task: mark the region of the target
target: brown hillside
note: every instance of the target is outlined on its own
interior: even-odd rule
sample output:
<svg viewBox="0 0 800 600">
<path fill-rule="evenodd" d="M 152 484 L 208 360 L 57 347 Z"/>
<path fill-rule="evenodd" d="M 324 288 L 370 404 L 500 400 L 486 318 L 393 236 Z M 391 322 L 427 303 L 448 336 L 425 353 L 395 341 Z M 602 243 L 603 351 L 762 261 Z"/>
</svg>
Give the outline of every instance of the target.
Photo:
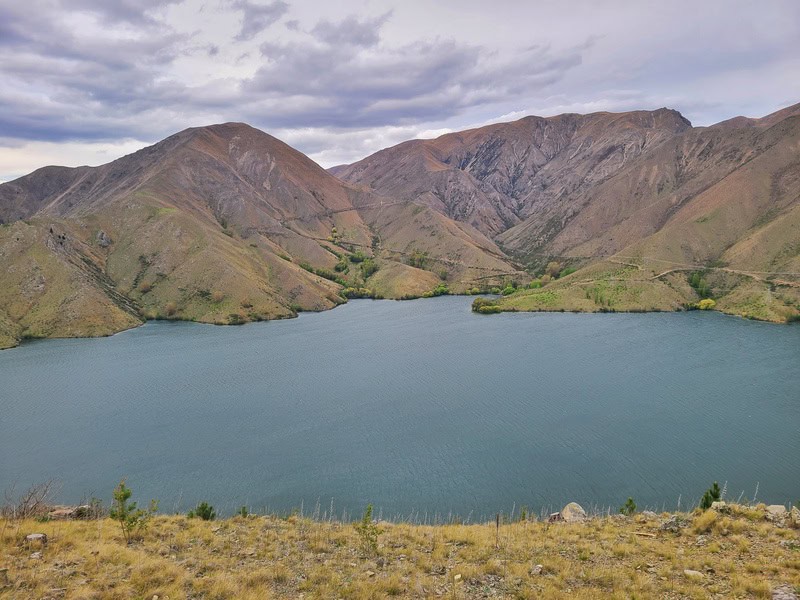
<svg viewBox="0 0 800 600">
<path fill-rule="evenodd" d="M 155 145 L 103 166 L 74 168 L 48 167 L 0 187 L 0 249 L 10 270 L 0 275 L 0 334 L 4 347 L 25 336 L 67 336 L 107 334 L 140 323 L 143 318 L 163 317 L 227 323 L 292 316 L 299 310 L 324 310 L 344 301 L 341 290 L 350 286 L 364 293 L 397 297 L 423 294 L 444 278 L 453 289 L 464 289 L 479 277 L 517 273 L 500 250 L 481 234 L 440 214 L 398 225 L 393 222 L 415 208 L 342 183 L 302 154 L 269 135 L 243 124 L 231 123 L 183 131 Z M 389 268 L 371 285 L 374 267 L 367 271 L 352 253 L 374 258 L 379 269 L 405 263 L 416 248 L 428 253 L 424 269 Z M 36 285 L 26 285 L 23 273 L 41 273 Z M 66 296 L 76 309 L 63 311 Z"/>
</svg>

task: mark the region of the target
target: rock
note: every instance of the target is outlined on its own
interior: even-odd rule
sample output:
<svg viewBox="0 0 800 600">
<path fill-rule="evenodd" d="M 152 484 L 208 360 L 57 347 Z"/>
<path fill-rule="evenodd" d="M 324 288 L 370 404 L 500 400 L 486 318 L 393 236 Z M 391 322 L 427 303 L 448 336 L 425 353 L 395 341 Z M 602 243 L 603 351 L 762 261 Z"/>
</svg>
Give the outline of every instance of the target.
<svg viewBox="0 0 800 600">
<path fill-rule="evenodd" d="M 377 574 L 373 571 L 369 570 L 366 572 L 367 577 L 373 577 Z"/>
<path fill-rule="evenodd" d="M 584 521 L 586 518 L 586 512 L 580 505 L 574 502 L 569 502 L 560 512 L 561 519 L 567 523 L 580 522 Z"/>
<path fill-rule="evenodd" d="M 792 586 L 784 584 L 779 586 L 772 590 L 772 600 L 798 600 L 798 596 L 792 588 Z"/>
<path fill-rule="evenodd" d="M 39 542 L 43 546 L 47 546 L 47 535 L 42 533 L 34 533 L 26 535 L 25 540 L 28 543 Z"/>
<path fill-rule="evenodd" d="M 684 575 L 688 578 L 694 580 L 704 579 L 704 574 L 698 571 L 689 569 L 684 569 Z"/>
<path fill-rule="evenodd" d="M 563 520 L 560 512 L 555 512 L 557 513 L 551 513 L 548 517 L 548 523 L 558 522 Z"/>
<path fill-rule="evenodd" d="M 35 552 L 31 554 L 30 557 L 32 559 L 38 560 L 42 558 L 42 553 L 40 552 Z"/>
<path fill-rule="evenodd" d="M 680 529 L 685 528 L 688 524 L 687 520 L 682 519 L 676 515 L 673 515 L 660 525 L 660 530 L 669 532 L 678 533 Z"/>
<path fill-rule="evenodd" d="M 106 248 L 111 245 L 113 241 L 104 231 L 100 230 L 96 235 L 96 239 L 99 246 L 103 248 Z"/>
<path fill-rule="evenodd" d="M 716 501 L 712 503 L 710 508 L 722 514 L 728 514 L 732 511 L 725 501 Z"/>
<path fill-rule="evenodd" d="M 648 519 L 654 519 L 658 517 L 658 516 L 655 512 L 647 510 L 645 510 L 640 514 L 644 517 Z"/>
<path fill-rule="evenodd" d="M 78 506 L 53 506 L 48 513 L 48 518 L 52 520 L 83 519 L 89 519 L 92 515 L 92 507 L 89 505 L 82 505 Z"/>
<path fill-rule="evenodd" d="M 793 506 L 790 512 L 789 517 L 789 523 L 791 527 L 796 528 L 800 528 L 800 510 L 797 506 Z"/>
<path fill-rule="evenodd" d="M 530 575 L 541 575 L 543 571 L 543 565 L 539 564 L 536 565 L 530 569 Z"/>
<path fill-rule="evenodd" d="M 789 513 L 784 505 L 770 505 L 766 507 L 766 519 L 774 523 L 783 523 L 787 517 Z"/>
</svg>

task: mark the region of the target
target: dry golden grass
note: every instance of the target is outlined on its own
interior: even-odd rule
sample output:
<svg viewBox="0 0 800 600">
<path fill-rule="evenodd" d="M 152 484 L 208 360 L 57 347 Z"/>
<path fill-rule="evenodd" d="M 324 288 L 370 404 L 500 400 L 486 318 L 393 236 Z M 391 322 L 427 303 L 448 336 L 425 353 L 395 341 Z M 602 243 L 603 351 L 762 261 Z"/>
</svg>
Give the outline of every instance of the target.
<svg viewBox="0 0 800 600">
<path fill-rule="evenodd" d="M 209 522 L 177 516 L 155 517 L 139 542 L 126 546 L 116 523 L 106 518 L 98 521 L 0 521 L 0 569 L 7 568 L 8 585 L 0 591 L 0 598 L 128 599 L 229 598 L 432 598 L 767 598 L 778 584 L 800 589 L 800 536 L 797 530 L 782 528 L 765 521 L 763 511 L 733 508 L 731 514 L 701 513 L 683 516 L 690 523 L 677 533 L 659 530 L 665 515 L 599 518 L 580 524 L 515 523 L 502 525 L 497 537 L 494 524 L 429 526 L 381 523 L 377 554 L 367 552 L 352 524 L 317 522 L 306 519 L 251 516 Z M 40 558 L 30 557 L 37 550 L 23 543 L 26 533 L 45 532 L 50 539 Z M 685 568 L 703 573 L 700 578 L 684 575 Z"/>
</svg>

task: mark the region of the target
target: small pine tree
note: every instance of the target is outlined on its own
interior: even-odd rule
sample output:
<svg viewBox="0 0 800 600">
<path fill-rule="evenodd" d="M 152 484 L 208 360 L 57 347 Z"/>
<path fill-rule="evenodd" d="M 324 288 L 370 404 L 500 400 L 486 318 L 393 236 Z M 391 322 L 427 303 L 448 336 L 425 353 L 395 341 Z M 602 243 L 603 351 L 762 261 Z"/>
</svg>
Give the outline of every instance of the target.
<svg viewBox="0 0 800 600">
<path fill-rule="evenodd" d="M 721 495 L 721 490 L 716 480 L 711 487 L 704 494 L 701 500 L 700 504 L 700 508 L 704 510 L 710 509 L 714 501 L 720 501 Z"/>
<path fill-rule="evenodd" d="M 373 521 L 373 507 L 370 503 L 366 508 L 360 522 L 356 522 L 354 526 L 359 536 L 366 551 L 371 554 L 377 553 L 377 542 L 380 531 L 376 524 Z"/>
<path fill-rule="evenodd" d="M 238 512 L 238 515 L 244 518 L 248 517 L 250 513 L 249 512 L 247 506 L 243 505 L 244 506 L 241 506 Z"/>
<path fill-rule="evenodd" d="M 636 512 L 637 506 L 632 497 L 629 497 L 626 502 L 619 510 L 620 514 L 631 516 Z"/>
<path fill-rule="evenodd" d="M 189 511 L 187 515 L 189 518 L 193 518 L 197 517 L 203 520 L 210 521 L 214 520 L 216 517 L 216 513 L 212 505 L 210 505 L 206 502 L 202 502 L 197 505 L 195 509 Z"/>
<path fill-rule="evenodd" d="M 113 501 L 109 516 L 113 519 L 119 521 L 123 535 L 128 545 L 134 537 L 145 529 L 151 516 L 157 511 L 158 504 L 156 500 L 151 500 L 150 507 L 146 510 L 137 508 L 137 502 L 128 502 L 132 495 L 132 490 L 125 485 L 125 479 L 122 479 L 113 492 Z"/>
</svg>

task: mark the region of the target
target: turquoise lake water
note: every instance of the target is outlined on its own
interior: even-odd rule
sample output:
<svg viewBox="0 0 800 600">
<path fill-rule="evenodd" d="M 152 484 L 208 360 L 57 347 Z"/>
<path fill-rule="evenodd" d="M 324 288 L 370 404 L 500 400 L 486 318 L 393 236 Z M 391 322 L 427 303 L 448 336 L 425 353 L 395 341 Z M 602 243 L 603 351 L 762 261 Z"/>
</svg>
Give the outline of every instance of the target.
<svg viewBox="0 0 800 600">
<path fill-rule="evenodd" d="M 586 507 L 618 507 L 631 495 L 641 508 L 684 508 L 696 502 L 712 481 L 727 482 L 728 497 L 757 497 L 773 504 L 800 499 L 800 326 L 771 325 L 709 313 L 472 315 L 469 297 L 446 297 L 417 301 L 353 301 L 334 310 L 290 320 L 231 327 L 157 321 L 109 338 L 35 341 L 0 354 L 0 492 L 53 478 L 59 481 L 58 501 L 75 502 L 94 495 L 109 500 L 114 485 L 124 476 L 139 501 L 159 498 L 162 512 L 183 511 L 204 499 L 226 514 L 245 504 L 256 510 L 302 510 L 355 514 L 372 502 L 383 517 L 429 519 L 456 514 L 475 520 L 524 505 L 535 513 L 575 501 Z"/>
</svg>

